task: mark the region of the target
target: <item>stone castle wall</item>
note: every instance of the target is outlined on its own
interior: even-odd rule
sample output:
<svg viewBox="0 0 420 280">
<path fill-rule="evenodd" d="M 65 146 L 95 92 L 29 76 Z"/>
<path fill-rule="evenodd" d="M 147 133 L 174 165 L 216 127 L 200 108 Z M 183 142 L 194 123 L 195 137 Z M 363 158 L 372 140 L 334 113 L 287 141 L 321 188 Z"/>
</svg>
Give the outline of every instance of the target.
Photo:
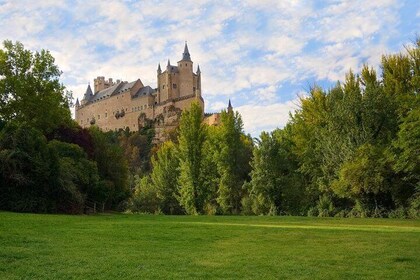
<svg viewBox="0 0 420 280">
<path fill-rule="evenodd" d="M 193 71 L 193 63 L 190 59 L 187 46 L 185 46 L 183 59 L 177 63 L 177 66 L 170 65 L 169 61 L 164 73 L 158 66 L 157 81 L 158 87 L 151 93 L 147 93 L 139 94 L 144 87 L 139 79 L 134 84 L 106 78 L 101 76 L 94 79 L 94 94 L 87 92 L 81 104 L 76 103 L 76 121 L 83 127 L 88 127 L 94 124 L 105 131 L 112 131 L 129 128 L 132 131 L 138 131 L 141 126 L 145 125 L 146 121 L 152 122 L 157 132 L 158 138 L 161 138 L 165 129 L 171 129 L 177 126 L 181 112 L 190 107 L 193 101 L 197 101 L 204 111 L 204 102 L 201 96 L 201 73 L 199 68 L 195 74 Z M 112 94 L 105 96 L 100 95 L 107 89 L 112 89 L 111 86 L 116 88 Z"/>
</svg>

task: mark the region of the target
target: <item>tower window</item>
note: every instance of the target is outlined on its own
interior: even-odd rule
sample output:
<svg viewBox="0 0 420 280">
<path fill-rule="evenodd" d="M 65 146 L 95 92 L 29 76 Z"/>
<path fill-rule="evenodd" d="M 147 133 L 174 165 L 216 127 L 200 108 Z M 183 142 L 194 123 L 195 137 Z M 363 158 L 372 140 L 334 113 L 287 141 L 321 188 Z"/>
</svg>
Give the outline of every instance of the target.
<svg viewBox="0 0 420 280">
<path fill-rule="evenodd" d="M 165 85 L 163 85 L 162 88 L 163 90 L 165 87 Z"/>
<path fill-rule="evenodd" d="M 184 65 L 187 66 L 187 64 Z"/>
<path fill-rule="evenodd" d="M 173 88 L 176 89 L 177 87 L 177 85 L 175 84 L 173 84 Z"/>
</svg>

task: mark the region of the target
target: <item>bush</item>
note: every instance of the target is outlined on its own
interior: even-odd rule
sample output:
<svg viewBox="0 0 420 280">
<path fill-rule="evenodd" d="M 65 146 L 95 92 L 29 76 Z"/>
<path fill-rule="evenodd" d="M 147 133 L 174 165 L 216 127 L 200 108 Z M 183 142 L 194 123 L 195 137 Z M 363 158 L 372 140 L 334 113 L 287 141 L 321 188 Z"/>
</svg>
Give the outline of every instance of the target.
<svg viewBox="0 0 420 280">
<path fill-rule="evenodd" d="M 152 214 L 161 212 L 160 209 L 160 200 L 158 197 L 158 192 L 156 188 L 152 184 L 149 176 L 145 176 L 141 178 L 137 178 L 135 191 L 130 201 L 129 205 L 129 209 L 133 212 L 143 213 L 147 213 Z"/>
<path fill-rule="evenodd" d="M 318 216 L 321 217 L 329 217 L 333 216 L 334 208 L 333 204 L 330 198 L 325 194 L 321 196 L 320 196 L 317 204 Z"/>
</svg>

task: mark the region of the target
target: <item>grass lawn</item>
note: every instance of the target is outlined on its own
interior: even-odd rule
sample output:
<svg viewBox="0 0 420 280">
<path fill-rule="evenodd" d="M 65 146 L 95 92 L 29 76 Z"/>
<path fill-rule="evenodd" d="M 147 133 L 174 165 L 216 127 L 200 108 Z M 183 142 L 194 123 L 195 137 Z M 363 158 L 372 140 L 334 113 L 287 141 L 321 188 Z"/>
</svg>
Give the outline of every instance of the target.
<svg viewBox="0 0 420 280">
<path fill-rule="evenodd" d="M 244 278 L 258 279 L 420 279 L 420 221 L 411 220 L 284 217 L 164 216 L 129 215 L 109 215 L 75 216 L 23 214 L 0 212 L 0 279 L 155 279 L 159 278 L 170 279 Z"/>
</svg>

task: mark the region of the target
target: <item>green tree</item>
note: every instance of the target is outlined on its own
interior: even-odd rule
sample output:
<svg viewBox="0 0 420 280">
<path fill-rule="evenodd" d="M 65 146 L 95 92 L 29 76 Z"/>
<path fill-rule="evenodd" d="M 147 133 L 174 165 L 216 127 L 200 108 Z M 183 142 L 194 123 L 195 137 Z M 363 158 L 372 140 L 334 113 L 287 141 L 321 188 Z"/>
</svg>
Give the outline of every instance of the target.
<svg viewBox="0 0 420 280">
<path fill-rule="evenodd" d="M 7 121 L 12 121 L 25 122 L 45 133 L 51 132 L 55 128 L 63 124 L 71 122 L 69 106 L 71 102 L 71 94 L 65 91 L 64 86 L 58 81 L 61 73 L 57 66 L 54 63 L 54 59 L 48 51 L 33 52 L 26 50 L 19 41 L 14 44 L 10 41 L 4 41 L 3 46 L 5 48 L 0 50 L 0 87 L 0 119 Z"/>
<path fill-rule="evenodd" d="M 152 165 L 151 182 L 156 190 L 158 198 L 160 199 L 160 209 L 166 214 L 179 214 L 182 212 L 177 199 L 178 193 L 177 183 L 178 181 L 178 174 L 179 162 L 176 153 L 176 147 L 174 143 L 169 141 L 162 144 L 156 154 L 152 159 Z"/>
<path fill-rule="evenodd" d="M 202 172 L 202 151 L 206 135 L 206 128 L 202 121 L 202 111 L 198 103 L 192 103 L 190 110 L 183 111 L 180 122 L 179 133 L 179 145 L 178 149 L 179 167 L 179 176 L 178 181 L 179 195 L 178 199 L 181 205 L 185 210 L 187 214 L 199 214 L 203 208 L 204 202 L 206 195 L 206 191 L 203 187 L 201 172 Z"/>
<path fill-rule="evenodd" d="M 127 199 L 130 193 L 128 182 L 128 166 L 121 147 L 117 144 L 112 142 L 112 135 L 104 133 L 94 126 L 88 128 L 94 145 L 93 158 L 96 161 L 100 178 L 101 189 L 102 195 L 100 196 L 106 197 L 105 202 L 107 207 L 113 209 L 117 208 L 121 202 Z"/>
<path fill-rule="evenodd" d="M 222 111 L 221 116 L 221 122 L 218 135 L 219 137 L 219 151 L 217 154 L 217 162 L 218 172 L 220 176 L 217 201 L 221 208 L 223 213 L 228 214 L 236 214 L 240 213 L 241 201 L 243 195 L 243 191 L 242 187 L 244 183 L 248 178 L 250 170 L 251 146 L 246 144 L 252 143 L 251 141 L 247 141 L 243 131 L 243 125 L 242 120 L 238 112 L 234 113 L 231 111 Z"/>
<path fill-rule="evenodd" d="M 57 207 L 55 198 L 62 192 L 58 181 L 59 175 L 59 162 L 57 157 L 53 151 L 48 147 L 46 138 L 37 130 L 25 124 L 16 125 L 9 122 L 0 132 L 0 208 L 4 210 L 9 210 L 23 212 L 55 212 Z"/>
</svg>

